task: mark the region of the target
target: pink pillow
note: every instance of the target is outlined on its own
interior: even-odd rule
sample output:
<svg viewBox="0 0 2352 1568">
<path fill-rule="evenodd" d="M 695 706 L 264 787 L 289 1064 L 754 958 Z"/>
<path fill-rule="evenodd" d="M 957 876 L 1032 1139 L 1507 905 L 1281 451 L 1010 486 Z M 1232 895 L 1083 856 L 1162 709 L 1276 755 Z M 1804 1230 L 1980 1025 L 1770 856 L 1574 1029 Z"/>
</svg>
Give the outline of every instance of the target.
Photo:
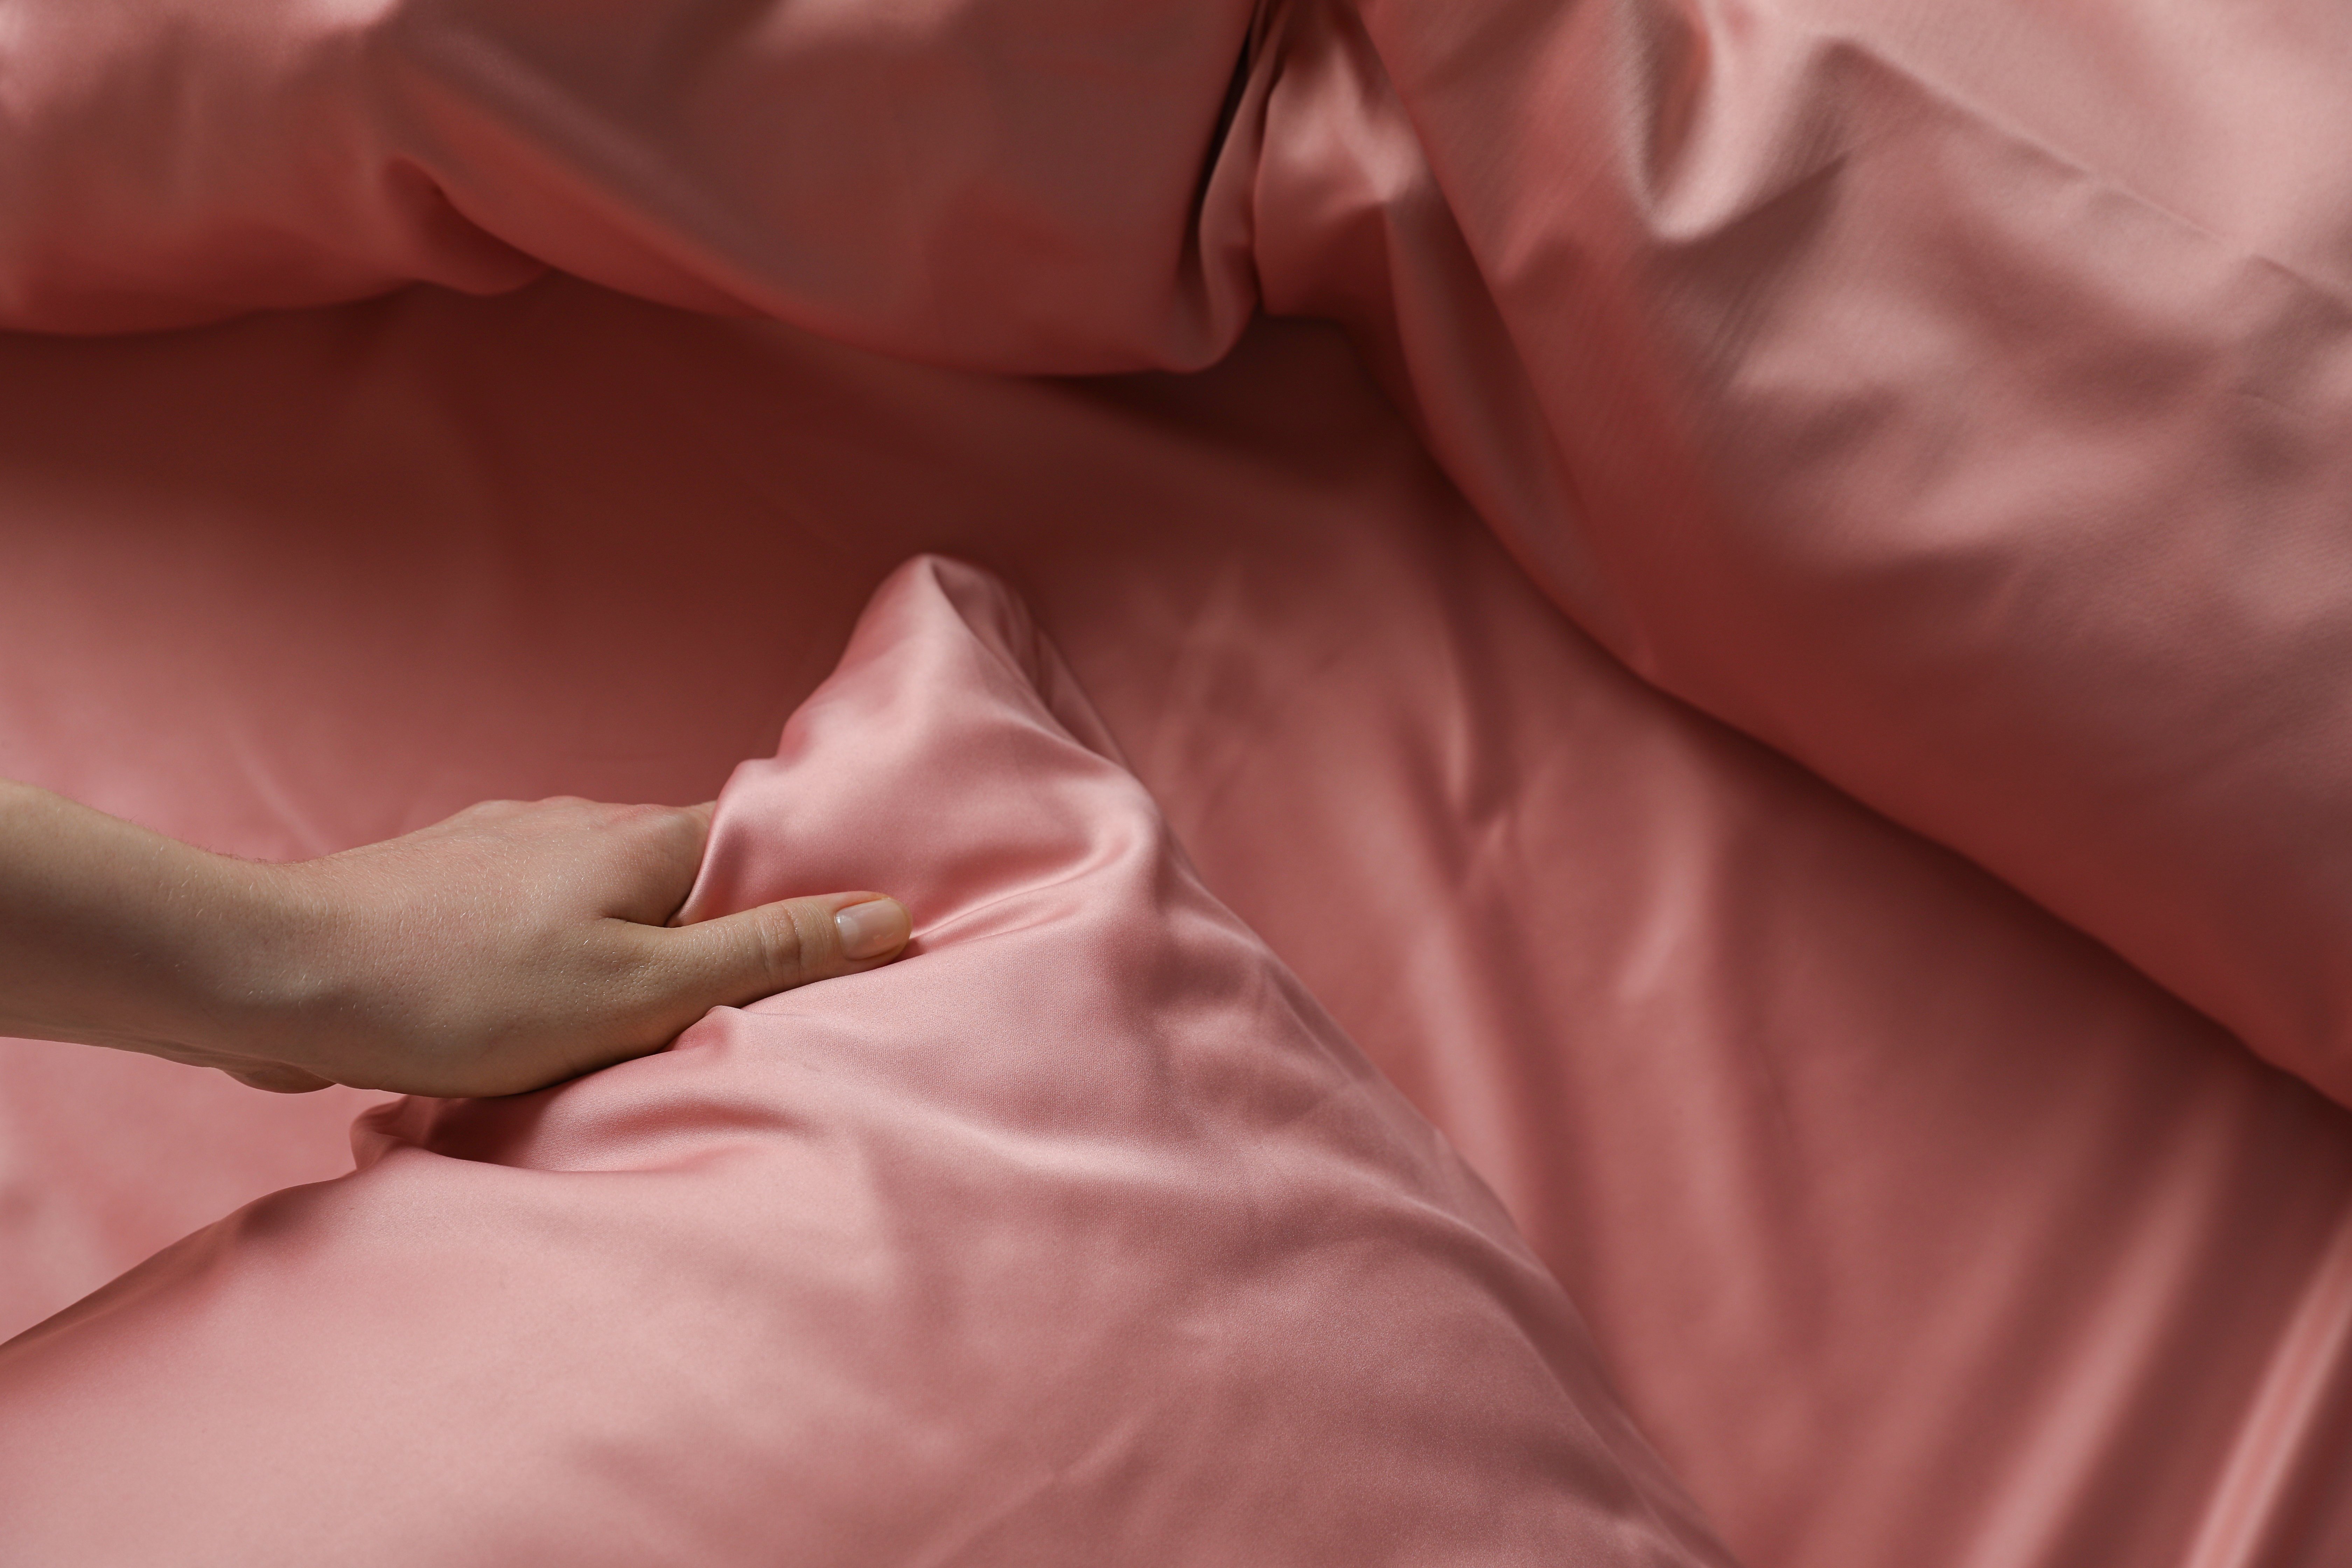
<svg viewBox="0 0 2352 1568">
<path fill-rule="evenodd" d="M 1735 6 L 1297 0 L 1275 49 L 1255 252 L 1266 310 L 1347 321 L 1457 484 L 1558 602 L 1640 674 L 2000 877 L 2343 1104 L 2352 1098 L 2352 9 L 2331 0 L 1915 4 L 1843 0 Z"/>
<path fill-rule="evenodd" d="M 362 1119 L 355 1174 L 278 1194 L 187 1239 L 0 1351 L 0 1560 L 45 1563 L 1724 1563 L 1724 1555 L 1608 1394 L 1575 1312 L 1480 1184 L 1193 873 L 1062 665 L 1001 585 L 969 567 L 923 557 L 897 573 L 866 612 L 839 669 L 792 721 L 776 760 L 744 764 L 724 794 L 696 914 L 836 884 L 897 889 L 918 913 L 917 950 L 894 967 L 709 1016 L 667 1053 L 509 1100 L 404 1102 Z"/>
<path fill-rule="evenodd" d="M 364 297 L 417 279 L 484 293 L 518 287 L 551 265 L 616 289 L 689 308 L 774 316 L 866 348 L 984 369 L 1065 372 L 1209 364 L 1239 335 L 1253 305 L 1244 186 L 1204 219 L 1194 211 L 1255 8 L 1250 0 L 1134 0 L 1114 7 L 1057 0 L 923 0 L 912 5 L 745 5 L 728 0 L 636 0 L 554 6 L 535 0 L 0 0 L 0 326 L 111 332 Z"/>
</svg>

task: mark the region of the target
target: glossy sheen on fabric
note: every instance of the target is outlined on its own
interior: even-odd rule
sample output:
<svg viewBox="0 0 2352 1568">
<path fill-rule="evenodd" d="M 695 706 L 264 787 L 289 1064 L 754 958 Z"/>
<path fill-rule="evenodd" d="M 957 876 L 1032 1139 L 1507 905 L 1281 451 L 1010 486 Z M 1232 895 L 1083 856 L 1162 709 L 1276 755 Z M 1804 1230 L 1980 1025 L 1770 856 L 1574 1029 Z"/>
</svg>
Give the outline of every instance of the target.
<svg viewBox="0 0 2352 1568">
<path fill-rule="evenodd" d="M 2351 826 L 2337 806 L 2352 767 L 2346 512 L 2352 508 L 2352 13 L 2332 0 L 2065 0 L 1935 7 L 1885 1 L 1293 0 L 1112 7 L 1069 0 L 933 0 L 906 7 L 620 0 L 583 10 L 509 0 L 5 0 L 0 10 L 0 322 L 78 331 L 162 325 L 352 297 L 417 279 L 493 291 L 551 265 L 657 300 L 768 315 L 887 353 L 1006 373 L 1201 367 L 1231 347 L 1255 307 L 1344 321 L 1474 503 L 1578 622 L 1647 677 L 2000 875 L 2324 1091 L 2352 1100 Z"/>
<path fill-rule="evenodd" d="M 2345 1115 L 1990 879 L 1628 674 L 1556 613 L 1451 491 L 1328 329 L 1264 322 L 1210 374 L 1059 383 L 957 374 L 877 359 L 770 325 L 681 314 L 556 278 L 502 300 L 419 290 L 372 304 L 118 341 L 0 336 L 0 768 L 222 849 L 283 858 L 384 837 L 487 796 L 708 800 L 824 677 L 871 589 L 913 552 L 953 551 L 1017 581 L 1204 874 L 1488 1182 L 1575 1302 L 1637 1424 L 1749 1564 L 2140 1568 L 2342 1563 L 2352 1531 L 2339 1477 L 2352 1421 L 2352 1135 Z M 152 1058 L 11 1041 L 0 1045 L 0 1299 L 7 1332 L 28 1327 L 176 1238 L 274 1189 L 347 1173 L 354 1093 L 279 1098 Z"/>
<path fill-rule="evenodd" d="M 2327 0 L 2147 5 L 2123 0 L 1927 6 L 1858 0 L 1593 5 L 1302 0 L 1272 48 L 1257 210 L 1265 305 L 1348 320 L 1466 493 L 1565 607 L 1642 673 L 2000 875 L 2339 1100 L 2352 1100 L 2352 819 L 2341 808 L 2352 765 L 2352 12 Z"/>
<path fill-rule="evenodd" d="M 711 913 L 839 882 L 897 887 L 918 917 L 915 951 L 887 969 L 709 1016 L 667 1053 L 509 1100 L 395 1103 L 361 1121 L 357 1174 L 275 1195 L 190 1238 L 0 1352 L 0 1552 L 21 1563 L 1584 1563 L 1655 1565 L 1727 1563 L 1613 1404 L 1570 1307 L 1485 1189 L 1253 936 L 1201 887 L 1065 670 L 998 584 L 971 569 L 925 557 L 886 583 L 833 677 L 794 717 L 774 762 L 745 765 L 720 798 L 712 856 L 689 908 Z"/>
<path fill-rule="evenodd" d="M 954 547 L 1017 578 L 1209 878 L 1485 1174 L 1582 1310 L 1636 1419 L 1752 1568 L 2325 1565 L 2352 1560 L 2352 1131 L 2176 996 L 2341 1097 L 2345 690 L 2347 10 L 2327 2 L 1273 5 L 1218 155 L 1204 168 L 1245 20 L 1240 7 L 578 5 L 0 2 L 0 294 L 15 324 L 86 330 L 184 322 L 428 280 L 493 291 L 563 266 L 655 299 L 769 315 L 908 357 L 1008 371 L 1204 363 L 1265 308 L 1339 320 L 1481 517 L 1578 623 L 1658 685 L 1643 684 L 1549 613 L 1317 338 L 1261 329 L 1210 375 L 1075 387 L 918 373 L 751 323 L 686 319 L 555 279 L 492 303 L 437 294 L 139 342 L 0 343 L 4 766 L 242 853 L 308 854 L 399 830 L 488 793 L 702 799 L 823 672 L 865 593 L 909 549 Z M 158 1064 L 10 1046 L 0 1289 L 23 1325 L 247 1196 L 341 1169 L 338 1102 L 273 1104 Z"/>
<path fill-rule="evenodd" d="M 479 292 L 515 287 L 548 265 L 669 303 L 779 317 L 889 353 L 1001 368 L 1099 370 L 1210 362 L 1230 345 L 1251 310 L 1243 235 L 1225 233 L 1206 268 L 1193 203 L 1250 22 L 1251 0 L 1101 5 L 1087 0 L 923 0 L 883 6 L 655 0 L 556 6 L 523 0 L 4 0 L 0 13 L 0 324 L 75 331 L 141 329 L 360 296 L 418 279 Z"/>
</svg>

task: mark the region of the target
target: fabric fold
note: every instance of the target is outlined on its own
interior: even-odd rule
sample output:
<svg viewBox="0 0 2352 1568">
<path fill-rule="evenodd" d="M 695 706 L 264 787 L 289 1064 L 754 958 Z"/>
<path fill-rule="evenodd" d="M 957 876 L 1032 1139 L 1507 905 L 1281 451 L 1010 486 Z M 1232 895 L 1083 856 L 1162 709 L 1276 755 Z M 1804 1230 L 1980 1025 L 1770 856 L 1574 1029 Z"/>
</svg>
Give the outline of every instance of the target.
<svg viewBox="0 0 2352 1568">
<path fill-rule="evenodd" d="M 1142 787 L 1100 750 L 1101 724 L 1007 592 L 974 569 L 921 557 L 884 584 L 834 677 L 794 716 L 775 760 L 745 764 L 722 796 L 698 912 L 842 883 L 893 888 L 918 916 L 916 950 L 891 967 L 712 1014 L 667 1052 L 509 1100 L 402 1101 L 361 1120 L 354 1175 L 273 1195 L 182 1243 L 0 1351 L 0 1554 L 38 1563 L 1429 1563 L 1559 1561 L 1655 1565 L 1728 1561 L 1611 1396 L 1575 1312 L 1478 1181 L 1183 862 Z"/>
<path fill-rule="evenodd" d="M 2352 1103 L 2352 974 L 2345 966 L 2352 644 L 2352 320 L 2344 308 L 2352 190 L 2332 149 L 2352 132 L 2336 82 L 2352 68 L 2352 28 L 2333 6 L 1979 6 L 1946 18 L 1864 0 L 1601 6 L 1297 0 L 1273 50 L 1257 246 L 1266 308 L 1345 321 L 1457 482 L 1557 602 L 1643 675 L 2000 877 L 2321 1089 Z"/>
<path fill-rule="evenodd" d="M 483 293 L 515 288 L 550 266 L 650 299 L 702 310 L 772 316 L 856 345 L 931 363 L 1012 372 L 1069 373 L 1206 365 L 1229 350 L 1253 310 L 1245 231 L 1231 201 L 1194 205 L 1231 118 L 1226 99 L 1253 23 L 1252 0 L 1106 8 L 1067 0 L 939 0 L 908 10 L 655 0 L 557 13 L 521 0 L 241 0 L 236 5 L 0 0 L 0 326 L 83 331 L 144 330 L 362 297 L 419 280 Z"/>
</svg>

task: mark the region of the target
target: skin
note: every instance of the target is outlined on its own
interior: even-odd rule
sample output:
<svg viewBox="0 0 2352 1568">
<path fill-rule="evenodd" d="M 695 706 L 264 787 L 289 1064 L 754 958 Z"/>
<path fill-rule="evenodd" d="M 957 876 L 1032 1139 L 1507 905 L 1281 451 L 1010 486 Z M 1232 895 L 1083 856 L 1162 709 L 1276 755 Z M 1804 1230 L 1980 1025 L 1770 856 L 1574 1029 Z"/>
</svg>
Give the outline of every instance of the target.
<svg viewBox="0 0 2352 1568">
<path fill-rule="evenodd" d="M 898 902 L 866 890 L 796 899 L 688 926 L 671 926 L 701 862 L 712 809 L 606 805 L 577 799 L 484 803 L 408 836 L 308 861 L 269 865 L 212 854 L 25 784 L 0 781 L 0 1034 L 131 1049 L 224 1071 L 256 1088 L 298 1093 L 337 1084 L 441 1097 L 519 1093 L 660 1048 L 707 1011 L 889 963 L 907 944 L 909 919 Z"/>
</svg>

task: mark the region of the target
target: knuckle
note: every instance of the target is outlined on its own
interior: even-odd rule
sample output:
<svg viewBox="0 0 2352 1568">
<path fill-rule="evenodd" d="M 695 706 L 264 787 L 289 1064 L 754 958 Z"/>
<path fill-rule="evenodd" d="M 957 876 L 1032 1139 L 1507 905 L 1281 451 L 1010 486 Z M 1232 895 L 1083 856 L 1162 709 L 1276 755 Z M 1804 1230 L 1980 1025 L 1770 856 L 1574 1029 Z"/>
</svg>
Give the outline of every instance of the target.
<svg viewBox="0 0 2352 1568">
<path fill-rule="evenodd" d="M 754 925 L 768 976 L 781 989 L 802 984 L 807 977 L 809 948 L 793 906 L 784 905 L 761 910 Z"/>
<path fill-rule="evenodd" d="M 650 832 L 666 837 L 683 838 L 698 836 L 698 822 L 694 813 L 685 808 L 657 805 L 646 805 L 632 808 L 637 815 L 634 819 Z"/>
</svg>

